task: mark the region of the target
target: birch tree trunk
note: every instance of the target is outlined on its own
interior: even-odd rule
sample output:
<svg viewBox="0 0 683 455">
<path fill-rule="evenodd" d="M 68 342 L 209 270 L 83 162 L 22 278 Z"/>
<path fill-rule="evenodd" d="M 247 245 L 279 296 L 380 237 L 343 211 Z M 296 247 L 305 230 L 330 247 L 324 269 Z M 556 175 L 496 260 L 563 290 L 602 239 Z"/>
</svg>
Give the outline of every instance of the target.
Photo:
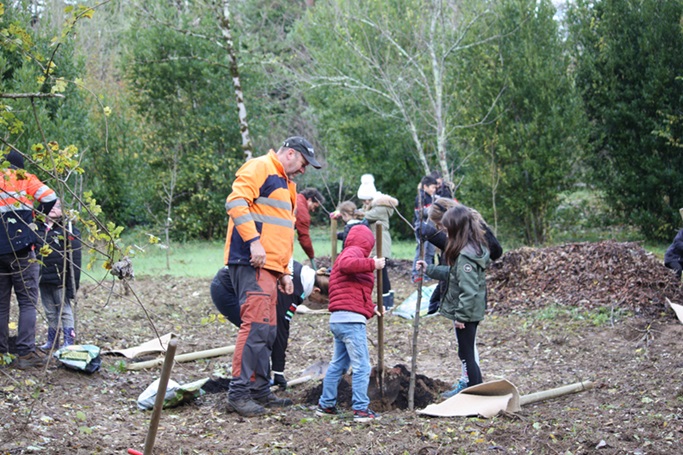
<svg viewBox="0 0 683 455">
<path fill-rule="evenodd" d="M 219 24 L 224 42 L 225 42 L 225 48 L 228 53 L 230 63 L 229 68 L 232 79 L 238 110 L 239 124 L 242 141 L 242 147 L 246 162 L 253 157 L 253 145 L 251 141 L 247 117 L 247 111 L 242 89 L 236 53 L 231 29 L 230 16 L 230 2 L 227 0 L 223 0 L 221 12 L 219 19 Z"/>
</svg>

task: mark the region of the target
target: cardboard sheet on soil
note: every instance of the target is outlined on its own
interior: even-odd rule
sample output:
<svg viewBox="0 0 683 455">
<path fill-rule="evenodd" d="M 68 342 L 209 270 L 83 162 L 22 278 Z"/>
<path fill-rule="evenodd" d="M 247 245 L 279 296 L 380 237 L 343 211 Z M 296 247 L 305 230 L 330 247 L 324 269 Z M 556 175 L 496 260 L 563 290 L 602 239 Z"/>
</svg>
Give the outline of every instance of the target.
<svg viewBox="0 0 683 455">
<path fill-rule="evenodd" d="M 165 351 L 170 341 L 176 335 L 172 333 L 168 333 L 159 338 L 155 338 L 137 346 L 125 349 L 106 351 L 101 354 L 119 354 L 131 359 L 138 357 L 138 356 Z"/>
<path fill-rule="evenodd" d="M 520 411 L 519 393 L 515 385 L 506 380 L 498 380 L 477 385 L 466 389 L 462 392 L 438 404 L 432 404 L 421 410 L 417 410 L 418 414 L 428 415 L 438 417 L 475 416 L 479 415 L 488 418 L 495 416 L 501 411 L 516 412 Z"/>
</svg>

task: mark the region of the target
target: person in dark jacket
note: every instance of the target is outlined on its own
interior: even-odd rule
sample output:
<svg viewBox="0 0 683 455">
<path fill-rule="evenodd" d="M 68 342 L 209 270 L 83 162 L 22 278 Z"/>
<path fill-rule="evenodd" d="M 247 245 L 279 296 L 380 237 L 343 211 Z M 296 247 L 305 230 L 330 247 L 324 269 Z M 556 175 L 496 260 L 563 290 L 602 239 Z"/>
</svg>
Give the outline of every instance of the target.
<svg viewBox="0 0 683 455">
<path fill-rule="evenodd" d="M 665 252 L 664 260 L 665 266 L 675 271 L 677 277 L 681 279 L 683 268 L 683 228 L 676 235 L 672 243 Z"/>
<path fill-rule="evenodd" d="M 74 344 L 76 336 L 75 327 L 75 310 L 70 301 L 75 298 L 80 282 L 82 254 L 80 231 L 62 217 L 61 201 L 58 199 L 49 214 L 46 221 L 38 230 L 39 244 L 39 251 L 38 258 L 42 263 L 39 286 L 41 298 L 48 324 L 47 341 L 39 348 L 44 351 L 50 351 L 56 346 L 61 328 L 63 333 L 63 343 L 60 347 L 65 347 Z"/>
<path fill-rule="evenodd" d="M 435 198 L 435 194 L 437 186 L 437 182 L 435 178 L 430 175 L 426 175 L 420 182 L 418 194 L 415 200 L 415 205 L 413 225 L 416 229 L 416 245 L 415 256 L 411 272 L 411 278 L 414 283 L 418 282 L 422 278 L 416 267 L 417 260 L 420 260 L 420 251 L 422 242 L 421 237 L 418 232 L 419 228 L 421 222 L 427 219 L 429 208 Z M 435 248 L 430 242 L 424 242 L 424 260 L 429 264 L 434 263 Z"/>
<path fill-rule="evenodd" d="M 441 223 L 441 219 L 447 210 L 460 204 L 456 200 L 441 198 L 431 205 L 429 212 L 429 222 L 423 222 L 421 229 L 423 238 L 442 251 L 446 250 L 447 234 Z M 480 224 L 484 232 L 485 239 L 490 253 L 490 259 L 494 261 L 500 258 L 503 253 L 503 249 L 498 240 L 480 214 L 472 209 L 470 209 L 480 221 Z M 445 283 L 439 282 L 430 299 L 428 314 L 433 314 L 437 312 L 440 303 L 441 295 L 441 291 L 444 287 Z"/>
<path fill-rule="evenodd" d="M 317 271 L 296 261 L 293 261 L 293 281 L 294 291 L 291 295 L 278 290 L 277 317 L 277 333 L 271 355 L 271 368 L 273 375 L 273 383 L 283 390 L 287 388 L 287 381 L 284 374 L 286 362 L 286 351 L 288 343 L 290 328 L 290 322 L 298 306 L 302 304 L 306 299 L 320 303 L 326 303 L 327 299 L 329 276 L 324 268 Z M 240 309 L 239 302 L 235 295 L 234 288 L 229 274 L 228 267 L 222 267 L 213 278 L 210 288 L 212 300 L 217 310 L 238 328 L 241 324 Z"/>
<path fill-rule="evenodd" d="M 382 316 L 377 310 L 372 298 L 372 291 L 374 284 L 374 271 L 382 269 L 385 265 L 385 258 L 369 257 L 375 242 L 373 234 L 367 226 L 360 225 L 350 230 L 346 242 L 345 247 L 335 261 L 330 278 L 330 329 L 334 337 L 334 354 L 326 373 L 316 415 L 321 416 L 337 415 L 338 411 L 336 407 L 338 386 L 343 376 L 351 365 L 353 371 L 352 380 L 352 404 L 354 421 L 360 422 L 376 420 L 380 417 L 369 408 L 370 401 L 367 394 L 371 369 L 367 339 L 366 322 L 376 314 Z"/>
<path fill-rule="evenodd" d="M 453 199 L 449 199 L 441 198 L 431 205 L 429 212 L 429 217 L 430 223 L 425 222 L 422 227 L 422 231 L 425 240 L 433 244 L 443 252 L 446 247 L 448 236 L 442 222 L 442 218 L 448 209 L 462 205 Z M 499 259 L 502 255 L 503 251 L 502 247 L 490 228 L 475 210 L 470 209 L 484 231 L 484 236 L 489 252 L 491 261 Z M 435 314 L 439 310 L 444 291 L 447 287 L 446 281 L 440 280 L 433 292 L 430 298 L 428 314 Z M 463 364 L 461 378 L 455 383 L 452 389 L 444 393 L 442 397 L 447 398 L 457 393 L 467 386 L 467 371 Z M 478 352 L 475 344 L 474 347 L 474 357 L 477 364 L 479 360 Z M 440 259 L 439 263 L 444 263 Z"/>
<path fill-rule="evenodd" d="M 486 307 L 486 283 L 485 272 L 491 260 L 479 219 L 471 209 L 462 205 L 458 205 L 446 211 L 442 219 L 442 223 L 449 237 L 443 254 L 447 265 L 429 265 L 423 261 L 418 261 L 418 267 L 432 277 L 446 282 L 440 309 L 442 315 L 453 321 L 458 345 L 458 356 L 466 373 L 465 381 L 458 381 L 455 388 L 446 394 L 451 396 L 465 389 L 483 382 L 476 351 L 476 333 L 479 322 L 484 319 Z"/>
<path fill-rule="evenodd" d="M 14 288 L 19 308 L 19 314 L 16 346 L 17 358 L 14 364 L 20 369 L 44 366 L 49 359 L 36 350 L 35 341 L 36 309 L 39 289 L 38 285 L 40 265 L 36 262 L 34 248 L 37 238 L 34 230 L 30 227 L 34 222 L 36 211 L 43 214 L 49 213 L 57 198 L 53 190 L 46 185 L 33 174 L 23 171 L 24 163 L 23 155 L 12 149 L 5 157 L 0 152 L 0 355 L 9 352 L 9 324 L 11 295 Z M 2 169 L 5 160 L 9 163 L 9 168 Z"/>
<path fill-rule="evenodd" d="M 443 177 L 441 173 L 437 171 L 433 171 L 430 175 L 435 178 L 437 182 L 437 186 L 435 194 L 437 196 L 440 198 L 444 198 L 453 199 L 453 193 L 451 189 L 450 183 L 444 182 Z"/>
</svg>

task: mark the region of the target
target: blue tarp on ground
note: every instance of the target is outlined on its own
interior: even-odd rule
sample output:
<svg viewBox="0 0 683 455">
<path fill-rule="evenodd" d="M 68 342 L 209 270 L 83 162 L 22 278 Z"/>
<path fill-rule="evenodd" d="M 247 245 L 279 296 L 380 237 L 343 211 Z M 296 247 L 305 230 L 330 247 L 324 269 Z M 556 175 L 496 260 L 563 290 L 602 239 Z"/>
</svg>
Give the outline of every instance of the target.
<svg viewBox="0 0 683 455">
<path fill-rule="evenodd" d="M 392 311 L 393 314 L 407 319 L 414 319 L 416 311 L 418 291 L 416 290 Z M 434 285 L 422 287 L 422 295 L 420 305 L 420 317 L 423 317 L 427 315 L 430 299 L 437 285 L 436 283 Z"/>
</svg>

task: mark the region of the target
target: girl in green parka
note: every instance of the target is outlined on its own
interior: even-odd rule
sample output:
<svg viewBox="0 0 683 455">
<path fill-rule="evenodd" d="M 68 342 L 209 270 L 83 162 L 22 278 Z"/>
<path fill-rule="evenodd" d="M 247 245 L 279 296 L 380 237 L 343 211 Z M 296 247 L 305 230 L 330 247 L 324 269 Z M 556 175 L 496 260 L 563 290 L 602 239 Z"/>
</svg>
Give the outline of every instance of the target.
<svg viewBox="0 0 683 455">
<path fill-rule="evenodd" d="M 458 345 L 458 355 L 467 374 L 466 388 L 483 382 L 480 370 L 475 358 L 475 349 L 476 333 L 479 322 L 484 319 L 486 307 L 486 290 L 485 271 L 490 261 L 489 252 L 481 224 L 475 215 L 468 207 L 460 205 L 447 210 L 442 219 L 442 225 L 446 228 L 448 239 L 443 256 L 448 265 L 428 265 L 423 261 L 418 261 L 418 266 L 430 277 L 447 283 L 443 292 L 439 311 L 444 316 L 453 321 Z"/>
</svg>

